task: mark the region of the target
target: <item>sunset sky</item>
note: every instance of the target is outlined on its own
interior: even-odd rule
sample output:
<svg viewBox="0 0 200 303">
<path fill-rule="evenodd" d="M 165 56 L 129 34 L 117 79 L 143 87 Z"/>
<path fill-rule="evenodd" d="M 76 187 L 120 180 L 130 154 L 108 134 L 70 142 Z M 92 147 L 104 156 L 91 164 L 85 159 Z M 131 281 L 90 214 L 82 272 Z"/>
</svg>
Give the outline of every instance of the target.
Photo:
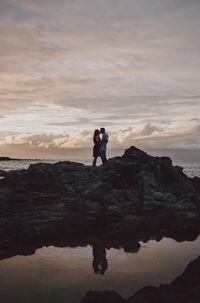
<svg viewBox="0 0 200 303">
<path fill-rule="evenodd" d="M 92 136 L 95 128 L 106 127 L 110 137 L 109 148 L 125 148 L 132 145 L 145 149 L 200 149 L 200 0 L 194 0 L 29 0 L 0 0 L 0 155 L 7 155 L 19 157 L 62 157 L 68 149 L 92 148 Z"/>
</svg>

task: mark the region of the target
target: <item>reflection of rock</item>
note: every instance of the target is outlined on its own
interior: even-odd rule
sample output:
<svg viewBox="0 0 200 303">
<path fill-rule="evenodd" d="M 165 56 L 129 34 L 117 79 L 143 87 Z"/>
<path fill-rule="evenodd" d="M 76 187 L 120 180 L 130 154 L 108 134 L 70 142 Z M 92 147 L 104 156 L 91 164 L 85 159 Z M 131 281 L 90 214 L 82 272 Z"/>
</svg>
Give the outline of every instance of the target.
<svg viewBox="0 0 200 303">
<path fill-rule="evenodd" d="M 4 247 L 0 246 L 0 260 L 12 257 L 18 255 L 30 255 L 34 254 L 36 250 L 44 246 L 67 247 L 71 247 L 71 248 L 91 246 L 93 250 L 93 262 L 96 263 L 91 265 L 95 266 L 100 261 L 104 273 L 108 269 L 108 264 L 106 256 L 106 251 L 112 248 L 119 249 L 123 248 L 125 252 L 137 252 L 140 246 L 139 242 L 135 239 L 131 239 L 131 244 L 127 249 L 127 244 L 124 240 L 120 239 L 119 240 L 115 239 L 104 238 L 98 238 L 98 236 L 94 239 L 89 239 L 81 237 L 82 238 L 66 238 L 64 234 L 61 239 L 38 239 L 38 241 L 34 243 L 27 245 L 20 244 L 13 247 L 11 244 L 10 247 Z M 100 273 L 99 269 L 98 271 L 99 275 Z"/>
<path fill-rule="evenodd" d="M 200 178 L 189 178 L 182 172 L 182 168 L 173 165 L 170 159 L 166 157 L 153 157 L 134 147 L 130 147 L 123 156 L 110 159 L 107 167 L 96 168 L 84 166 L 83 164 L 68 162 L 59 162 L 55 164 L 48 164 L 42 163 L 31 165 L 28 170 L 24 170 L 9 172 L 4 179 L 0 181 L 0 203 L 1 211 L 0 230 L 1 246 L 6 248 L 35 243 L 53 242 L 55 239 L 91 237 L 101 234 L 108 238 L 127 239 L 130 244 L 130 238 L 148 238 L 155 234 L 160 236 L 167 235 L 184 235 L 195 231 L 198 235 L 200 231 Z M 130 249 L 128 244 L 126 249 Z"/>
<path fill-rule="evenodd" d="M 35 247 L 30 246 L 26 247 L 22 247 L 24 246 L 21 247 L 17 249 L 7 250 L 1 250 L 0 248 L 0 260 L 1 260 L 12 257 L 18 255 L 29 256 L 35 254 L 37 248 Z"/>
<path fill-rule="evenodd" d="M 151 286 L 147 286 L 138 291 L 132 296 L 126 300 L 120 297 L 117 293 L 108 291 L 98 292 L 99 291 L 88 292 L 84 298 L 82 299 L 81 303 L 95 303 L 99 302 L 108 303 L 117 303 L 115 302 L 124 303 L 172 303 L 176 303 L 180 302 L 185 303 L 199 303 L 200 301 L 200 257 L 190 263 L 186 268 L 182 275 L 177 278 L 169 285 L 160 285 L 159 287 Z"/>
<path fill-rule="evenodd" d="M 124 246 L 123 247 L 125 252 L 135 253 L 139 251 L 140 247 L 140 243 L 139 242 L 135 242 L 137 243 L 137 247 L 136 245 L 132 245 L 131 240 L 130 243 L 124 244 L 123 244 Z"/>
</svg>

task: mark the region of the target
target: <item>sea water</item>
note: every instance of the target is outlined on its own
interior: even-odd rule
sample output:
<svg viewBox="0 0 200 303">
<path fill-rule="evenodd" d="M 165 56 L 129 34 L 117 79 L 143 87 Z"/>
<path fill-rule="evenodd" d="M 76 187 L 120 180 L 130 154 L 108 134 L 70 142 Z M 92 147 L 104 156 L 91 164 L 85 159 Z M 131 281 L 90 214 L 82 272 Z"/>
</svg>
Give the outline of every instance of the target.
<svg viewBox="0 0 200 303">
<path fill-rule="evenodd" d="M 152 240 L 146 243 L 140 242 L 141 247 L 137 253 L 128 253 L 121 249 L 106 249 L 107 266 L 104 272 L 95 273 L 93 260 L 94 258 L 92 246 L 71 248 L 66 246 L 61 248 L 52 246 L 39 249 L 32 255 L 28 256 L 17 256 L 5 259 L 0 261 L 0 301 L 4 303 L 70 303 L 79 303 L 82 297 L 90 290 L 113 290 L 118 292 L 124 297 L 128 297 L 145 285 L 153 285 L 157 286 L 161 283 L 169 283 L 182 273 L 188 263 L 199 255 L 200 245 L 200 236 L 194 241 L 190 242 L 186 241 L 179 243 L 172 239 L 164 238 L 159 242 Z"/>
<path fill-rule="evenodd" d="M 43 163 L 49 163 L 53 164 L 59 161 L 60 160 L 56 160 L 50 159 L 51 160 L 42 159 L 40 160 L 16 160 L 4 161 L 0 161 L 0 170 L 10 171 L 11 170 L 27 169 L 30 165 L 30 164 L 34 164 L 42 162 Z M 172 162 L 174 163 L 172 164 L 177 165 L 183 167 L 184 171 L 189 177 L 193 177 L 196 176 L 200 177 L 200 159 L 199 161 L 189 160 L 191 161 L 185 160 L 187 161 L 180 160 L 176 160 Z M 91 165 L 91 163 L 90 159 L 79 159 L 75 161 L 78 162 L 83 163 L 86 165 Z M 98 163 L 100 166 L 100 159 Z"/>
</svg>

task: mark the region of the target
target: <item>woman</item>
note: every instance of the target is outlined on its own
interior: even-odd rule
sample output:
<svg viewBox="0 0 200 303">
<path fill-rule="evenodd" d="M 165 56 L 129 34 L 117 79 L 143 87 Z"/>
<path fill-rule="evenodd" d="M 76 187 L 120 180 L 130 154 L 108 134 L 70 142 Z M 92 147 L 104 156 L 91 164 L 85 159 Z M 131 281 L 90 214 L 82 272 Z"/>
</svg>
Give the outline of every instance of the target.
<svg viewBox="0 0 200 303">
<path fill-rule="evenodd" d="M 93 165 L 94 168 L 96 165 L 97 159 L 100 155 L 100 147 L 101 141 L 100 136 L 100 132 L 97 128 L 94 132 L 93 140 L 94 144 L 93 151 L 93 156 L 94 158 L 92 166 Z"/>
</svg>

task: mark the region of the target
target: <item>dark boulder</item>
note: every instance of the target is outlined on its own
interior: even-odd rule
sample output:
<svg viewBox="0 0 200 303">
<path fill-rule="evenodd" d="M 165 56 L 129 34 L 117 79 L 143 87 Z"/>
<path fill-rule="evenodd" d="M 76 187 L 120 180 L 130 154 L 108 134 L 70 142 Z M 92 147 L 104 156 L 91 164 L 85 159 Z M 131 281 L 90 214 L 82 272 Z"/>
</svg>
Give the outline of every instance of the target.
<svg viewBox="0 0 200 303">
<path fill-rule="evenodd" d="M 131 297 L 129 299 L 130 302 L 135 303 L 164 303 L 168 302 L 173 303 L 181 302 L 186 303 L 199 303 L 200 301 L 200 257 L 189 263 L 184 272 L 169 285 L 161 285 L 158 287 L 148 286 L 143 288 L 137 292 Z"/>
<path fill-rule="evenodd" d="M 128 301 L 122 298 L 120 295 L 113 291 L 89 291 L 86 295 L 81 301 L 81 303 L 128 303 Z"/>
<path fill-rule="evenodd" d="M 171 285 L 173 287 L 178 287 L 186 289 L 200 288 L 200 257 L 198 257 L 198 258 L 189 263 L 182 275 L 181 275 L 174 280 Z"/>
<path fill-rule="evenodd" d="M 7 172 L 3 170 L 0 170 L 0 177 L 5 177 L 7 174 Z"/>
</svg>

